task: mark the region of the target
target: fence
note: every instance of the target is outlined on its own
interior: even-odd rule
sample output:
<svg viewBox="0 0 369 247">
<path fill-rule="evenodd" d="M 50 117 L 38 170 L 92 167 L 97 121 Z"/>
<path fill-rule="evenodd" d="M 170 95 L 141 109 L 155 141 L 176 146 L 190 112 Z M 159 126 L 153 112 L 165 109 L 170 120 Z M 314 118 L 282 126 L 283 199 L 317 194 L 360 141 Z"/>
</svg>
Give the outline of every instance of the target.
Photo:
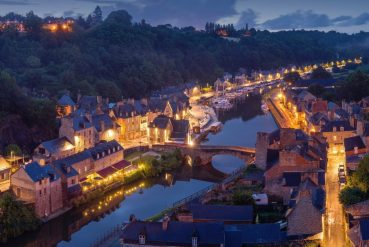
<svg viewBox="0 0 369 247">
<path fill-rule="evenodd" d="M 110 246 L 113 242 L 117 240 L 121 231 L 121 226 L 119 225 L 117 225 L 110 230 L 105 233 L 101 236 L 96 239 L 90 246 L 93 247 L 106 247 Z"/>
<path fill-rule="evenodd" d="M 232 181 L 241 175 L 245 169 L 245 167 L 240 167 L 234 171 L 226 178 L 220 183 L 211 185 L 193 194 L 178 201 L 174 203 L 173 202 L 172 209 L 180 207 L 193 200 L 199 198 L 205 194 L 206 193 L 212 190 L 221 185 L 227 184 L 228 183 Z"/>
</svg>

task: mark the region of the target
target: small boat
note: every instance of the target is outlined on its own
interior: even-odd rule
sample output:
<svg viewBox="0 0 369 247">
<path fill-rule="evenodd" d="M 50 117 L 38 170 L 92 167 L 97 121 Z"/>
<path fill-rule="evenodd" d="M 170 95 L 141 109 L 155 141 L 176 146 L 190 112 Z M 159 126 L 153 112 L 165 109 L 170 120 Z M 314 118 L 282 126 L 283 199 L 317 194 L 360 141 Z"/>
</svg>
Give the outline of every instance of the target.
<svg viewBox="0 0 369 247">
<path fill-rule="evenodd" d="M 266 102 L 262 103 L 261 107 L 262 111 L 266 114 L 269 110 L 269 109 L 266 103 L 264 103 Z"/>
</svg>

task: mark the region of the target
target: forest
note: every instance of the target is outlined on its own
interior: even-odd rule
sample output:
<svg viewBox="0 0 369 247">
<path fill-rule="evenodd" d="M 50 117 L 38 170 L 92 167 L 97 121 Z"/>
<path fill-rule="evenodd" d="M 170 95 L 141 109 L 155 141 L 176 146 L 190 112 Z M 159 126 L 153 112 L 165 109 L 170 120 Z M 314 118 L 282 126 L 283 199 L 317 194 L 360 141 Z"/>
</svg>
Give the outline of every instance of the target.
<svg viewBox="0 0 369 247">
<path fill-rule="evenodd" d="M 0 147 L 10 143 L 23 143 L 28 146 L 54 136 L 56 131 L 54 114 L 55 100 L 67 91 L 75 98 L 77 94 L 100 95 L 114 100 L 131 97 L 138 98 L 148 96 L 152 91 L 170 85 L 176 85 L 186 82 L 195 81 L 201 84 L 212 83 L 225 72 L 236 73 L 241 67 L 247 70 L 260 69 L 272 69 L 291 64 L 299 65 L 323 62 L 349 57 L 364 56 L 369 53 L 369 47 L 365 45 L 369 39 L 369 33 L 363 32 L 349 35 L 344 33 L 312 31 L 289 31 L 273 32 L 251 29 L 248 36 L 241 35 L 244 30 L 232 31 L 235 36 L 239 38 L 238 42 L 230 41 L 218 36 L 210 23 L 206 24 L 206 31 L 188 27 L 180 28 L 169 25 L 152 26 L 144 21 L 133 22 L 130 14 L 123 10 L 112 12 L 103 20 L 100 8 L 96 8 L 94 12 L 85 19 L 81 17 L 75 20 L 71 32 L 60 31 L 52 32 L 43 29 L 41 25 L 54 17 L 40 18 L 31 11 L 24 17 L 12 13 L 0 18 L 0 21 L 8 19 L 20 19 L 24 24 L 25 32 L 19 32 L 12 28 L 2 28 L 0 34 Z M 28 132 L 20 131 L 26 128 Z"/>
</svg>

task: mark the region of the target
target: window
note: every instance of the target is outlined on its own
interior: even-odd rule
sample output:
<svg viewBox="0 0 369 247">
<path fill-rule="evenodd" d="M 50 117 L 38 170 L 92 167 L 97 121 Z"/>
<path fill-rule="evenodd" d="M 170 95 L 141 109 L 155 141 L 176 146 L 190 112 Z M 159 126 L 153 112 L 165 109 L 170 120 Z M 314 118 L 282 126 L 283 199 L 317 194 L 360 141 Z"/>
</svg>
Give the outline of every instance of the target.
<svg viewBox="0 0 369 247">
<path fill-rule="evenodd" d="M 75 179 L 72 179 L 71 182 L 72 185 L 76 184 L 75 183 Z"/>
<path fill-rule="evenodd" d="M 358 146 L 354 147 L 354 153 L 357 154 L 358 154 L 358 147 L 356 147 Z"/>
<path fill-rule="evenodd" d="M 198 238 L 196 237 L 192 237 L 192 247 L 197 247 L 198 245 Z"/>
<path fill-rule="evenodd" d="M 145 243 L 145 235 L 139 235 L 139 243 L 140 245 L 144 245 Z"/>
<path fill-rule="evenodd" d="M 340 127 L 340 131 L 344 131 L 344 127 Z"/>
<path fill-rule="evenodd" d="M 333 140 L 336 141 L 337 141 L 337 136 L 333 136 Z"/>
<path fill-rule="evenodd" d="M 42 196 L 42 190 L 39 190 L 39 195 Z"/>
<path fill-rule="evenodd" d="M 44 195 L 46 195 L 46 188 L 44 188 Z"/>
</svg>

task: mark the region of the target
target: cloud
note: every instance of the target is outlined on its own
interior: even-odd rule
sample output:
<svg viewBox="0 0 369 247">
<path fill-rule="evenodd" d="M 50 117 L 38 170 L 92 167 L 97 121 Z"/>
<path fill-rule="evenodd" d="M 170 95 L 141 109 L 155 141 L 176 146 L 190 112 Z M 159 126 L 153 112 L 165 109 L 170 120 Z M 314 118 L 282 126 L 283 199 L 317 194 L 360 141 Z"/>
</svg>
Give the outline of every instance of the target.
<svg viewBox="0 0 369 247">
<path fill-rule="evenodd" d="M 137 21 L 144 19 L 149 23 L 154 25 L 171 23 L 170 24 L 181 27 L 186 26 L 193 26 L 199 28 L 203 28 L 206 22 L 212 21 L 214 22 L 226 16 L 231 16 L 238 13 L 234 9 L 235 0 L 154 0 L 131 0 L 113 1 L 109 0 L 105 1 L 100 0 L 79 0 L 82 1 L 91 1 L 99 4 L 113 2 L 112 4 L 102 6 L 103 11 L 105 16 L 112 11 L 120 9 L 126 9 L 134 18 Z"/>
<path fill-rule="evenodd" d="M 63 16 L 66 17 L 74 17 L 75 15 L 75 11 L 73 10 L 67 10 L 63 12 Z"/>
<path fill-rule="evenodd" d="M 229 16 L 224 17 L 216 21 L 219 24 L 235 24 L 233 25 L 237 28 L 241 28 L 246 26 L 246 24 L 249 24 L 251 26 L 255 26 L 256 22 L 256 18 L 258 17 L 257 13 L 253 10 L 252 9 L 248 9 L 239 13 Z"/>
<path fill-rule="evenodd" d="M 352 17 L 345 20 L 339 23 L 338 22 L 338 26 L 358 26 L 363 25 L 369 23 L 369 13 L 366 12 L 356 17 Z"/>
<path fill-rule="evenodd" d="M 30 5 L 34 3 L 31 3 L 26 0 L 14 0 L 16 1 L 10 0 L 0 0 L 0 5 L 8 5 L 15 6 Z"/>
<path fill-rule="evenodd" d="M 311 10 L 305 11 L 298 10 L 298 11 L 288 14 L 279 16 L 279 17 L 266 21 L 260 25 L 261 27 L 274 30 L 289 29 L 315 28 L 321 27 L 325 27 L 329 26 L 333 23 L 328 16 L 324 14 L 319 14 L 315 13 Z"/>
</svg>

